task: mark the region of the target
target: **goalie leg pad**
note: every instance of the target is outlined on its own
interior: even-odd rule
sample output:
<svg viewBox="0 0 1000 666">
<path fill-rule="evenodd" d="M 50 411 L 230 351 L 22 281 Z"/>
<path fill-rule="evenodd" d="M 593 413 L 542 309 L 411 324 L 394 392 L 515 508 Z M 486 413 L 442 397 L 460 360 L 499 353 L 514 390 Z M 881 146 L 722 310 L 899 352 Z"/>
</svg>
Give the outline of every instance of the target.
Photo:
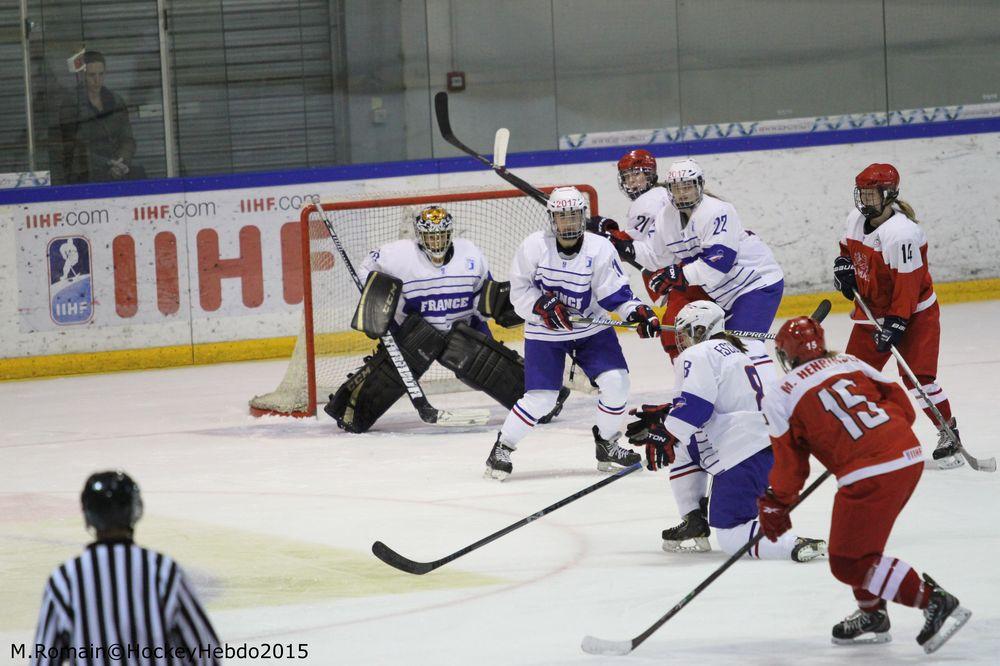
<svg viewBox="0 0 1000 666">
<path fill-rule="evenodd" d="M 475 390 L 482 391 L 510 410 L 525 393 L 524 374 L 524 361 L 518 353 L 489 336 L 461 322 L 457 322 L 447 337 L 446 347 L 439 360 L 442 365 L 453 371 L 458 379 Z"/>
<path fill-rule="evenodd" d="M 371 339 L 376 339 L 385 334 L 394 318 L 402 291 L 402 283 L 399 279 L 377 271 L 372 271 L 368 276 L 353 317 L 350 327 L 363 332 Z"/>
<path fill-rule="evenodd" d="M 324 410 L 346 431 L 358 433 L 365 432 L 407 391 L 385 348 L 380 344 L 375 354 L 366 358 L 364 365 L 354 373 L 347 380 L 330 399 Z M 416 314 L 407 317 L 395 338 L 415 378 L 419 379 L 442 352 L 445 346 L 445 336 Z"/>
</svg>

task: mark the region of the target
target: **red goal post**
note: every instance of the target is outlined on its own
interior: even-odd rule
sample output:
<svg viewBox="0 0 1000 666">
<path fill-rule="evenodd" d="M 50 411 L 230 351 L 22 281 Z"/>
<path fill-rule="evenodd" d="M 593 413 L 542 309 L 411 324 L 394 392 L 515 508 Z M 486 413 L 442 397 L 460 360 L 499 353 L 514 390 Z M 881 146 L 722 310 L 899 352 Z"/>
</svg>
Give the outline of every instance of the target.
<svg viewBox="0 0 1000 666">
<path fill-rule="evenodd" d="M 315 416 L 319 403 L 323 403 L 364 361 L 364 356 L 373 352 L 377 343 L 349 327 L 359 292 L 345 269 L 314 204 L 301 210 L 300 227 L 303 304 L 303 322 L 285 376 L 278 389 L 250 400 L 250 414 L 257 415 Z M 441 204 L 453 214 L 456 237 L 469 239 L 482 249 L 494 279 L 506 281 L 511 259 L 525 236 L 548 227 L 548 217 L 545 208 L 518 189 L 467 188 L 432 192 L 370 196 L 321 204 L 357 270 L 370 251 L 400 237 L 413 237 L 412 222 L 415 213 L 427 205 Z M 419 381 L 431 393 L 465 388 L 449 372 L 435 363 Z M 575 185 L 589 201 L 591 215 L 598 214 L 598 195 L 590 185 Z M 522 332 L 493 328 L 501 339 L 518 339 Z M 557 186 L 538 188 L 547 194 Z"/>
</svg>

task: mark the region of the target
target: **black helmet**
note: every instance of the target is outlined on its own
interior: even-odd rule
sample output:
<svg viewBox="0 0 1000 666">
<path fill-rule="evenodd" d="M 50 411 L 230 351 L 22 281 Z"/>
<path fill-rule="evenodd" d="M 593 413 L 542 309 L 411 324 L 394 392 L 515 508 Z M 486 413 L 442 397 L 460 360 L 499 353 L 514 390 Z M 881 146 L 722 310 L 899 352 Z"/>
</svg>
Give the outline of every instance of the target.
<svg viewBox="0 0 1000 666">
<path fill-rule="evenodd" d="M 81 494 L 81 503 L 87 525 L 99 531 L 105 531 L 113 529 L 132 529 L 142 515 L 143 505 L 138 486 L 131 477 L 121 471 L 106 471 L 93 474 L 89 477 Z"/>
</svg>

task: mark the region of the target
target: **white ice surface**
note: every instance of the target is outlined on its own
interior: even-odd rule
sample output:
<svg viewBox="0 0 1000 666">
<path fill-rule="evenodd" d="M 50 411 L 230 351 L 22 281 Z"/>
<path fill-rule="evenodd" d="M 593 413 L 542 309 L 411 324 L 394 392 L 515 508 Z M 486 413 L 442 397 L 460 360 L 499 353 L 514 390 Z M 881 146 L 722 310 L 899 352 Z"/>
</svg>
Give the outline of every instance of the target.
<svg viewBox="0 0 1000 666">
<path fill-rule="evenodd" d="M 289 602 L 279 578 L 244 585 L 241 607 L 213 608 L 213 591 L 227 588 L 227 570 L 210 570 L 196 555 L 183 560 L 204 595 L 220 636 L 230 643 L 309 643 L 310 664 L 570 664 L 625 663 L 770 664 L 1000 663 L 1000 516 L 1000 476 L 963 470 L 926 473 L 893 533 L 886 551 L 933 575 L 974 612 L 970 623 L 932 659 L 925 656 L 913 640 L 923 620 L 920 611 L 892 605 L 894 643 L 882 646 L 839 648 L 829 645 L 830 626 L 855 608 L 849 589 L 833 578 L 825 561 L 809 564 L 746 561 L 737 564 L 629 657 L 593 657 L 580 651 L 583 635 L 628 640 L 661 616 L 724 560 L 722 553 L 671 555 L 661 552 L 659 532 L 679 520 L 663 473 L 638 472 L 419 579 L 400 574 L 402 587 L 453 571 L 474 572 L 502 581 L 487 585 Z M 75 503 L 84 478 L 98 468 L 123 467 L 143 488 L 147 514 L 136 536 L 143 543 L 143 527 L 167 520 L 239 530 L 275 545 L 287 540 L 343 549 L 371 561 L 370 546 L 377 538 L 415 560 L 439 558 L 597 481 L 590 430 L 594 396 L 573 395 L 559 421 L 535 431 L 514 454 L 515 473 L 504 484 L 481 479 L 483 464 L 505 412 L 494 404 L 491 424 L 458 432 L 421 424 L 404 400 L 370 434 L 344 435 L 331 421 L 255 420 L 246 413 L 247 398 L 278 385 L 284 363 L 268 362 L 0 383 L 0 577 L 32 590 L 28 600 L 7 598 L 9 584 L 0 585 L 1 606 L 15 609 L 0 616 L 0 662 L 11 658 L 9 644 L 30 640 L 44 577 L 13 580 L 32 561 L 46 571 L 87 541 L 81 525 L 76 544 L 49 535 L 52 520 L 79 521 Z M 944 306 L 940 383 L 950 395 L 967 448 L 980 457 L 1000 455 L 996 408 L 1000 391 L 1000 302 Z M 673 377 L 658 343 L 622 337 L 633 374 L 633 403 L 660 402 Z M 794 513 L 795 529 L 805 536 L 826 536 L 835 485 L 831 480 Z M 849 329 L 845 315 L 828 319 L 828 344 L 843 349 Z M 442 406 L 489 405 L 486 397 L 467 393 L 433 397 Z M 932 426 L 919 414 L 916 429 L 927 451 L 935 443 Z M 308 573 L 316 579 L 350 575 L 349 567 Z M 250 564 L 266 555 L 253 551 L 239 554 Z M 147 544 L 171 552 L 172 543 L 161 541 Z"/>
</svg>

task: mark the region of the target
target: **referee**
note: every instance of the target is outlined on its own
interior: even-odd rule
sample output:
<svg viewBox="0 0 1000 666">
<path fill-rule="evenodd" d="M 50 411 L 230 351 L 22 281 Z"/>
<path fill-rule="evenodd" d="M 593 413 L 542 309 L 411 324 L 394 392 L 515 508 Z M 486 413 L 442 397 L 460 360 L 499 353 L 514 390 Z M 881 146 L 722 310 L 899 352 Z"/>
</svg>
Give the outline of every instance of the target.
<svg viewBox="0 0 1000 666">
<path fill-rule="evenodd" d="M 216 648 L 220 645 L 210 621 L 192 591 L 180 567 L 169 556 L 133 544 L 133 527 L 142 516 L 143 508 L 138 485 L 122 471 L 105 471 L 91 475 L 82 491 L 81 500 L 86 525 L 96 531 L 96 540 L 79 556 L 65 562 L 53 571 L 45 586 L 31 662 L 35 664 L 219 664 Z"/>
</svg>

